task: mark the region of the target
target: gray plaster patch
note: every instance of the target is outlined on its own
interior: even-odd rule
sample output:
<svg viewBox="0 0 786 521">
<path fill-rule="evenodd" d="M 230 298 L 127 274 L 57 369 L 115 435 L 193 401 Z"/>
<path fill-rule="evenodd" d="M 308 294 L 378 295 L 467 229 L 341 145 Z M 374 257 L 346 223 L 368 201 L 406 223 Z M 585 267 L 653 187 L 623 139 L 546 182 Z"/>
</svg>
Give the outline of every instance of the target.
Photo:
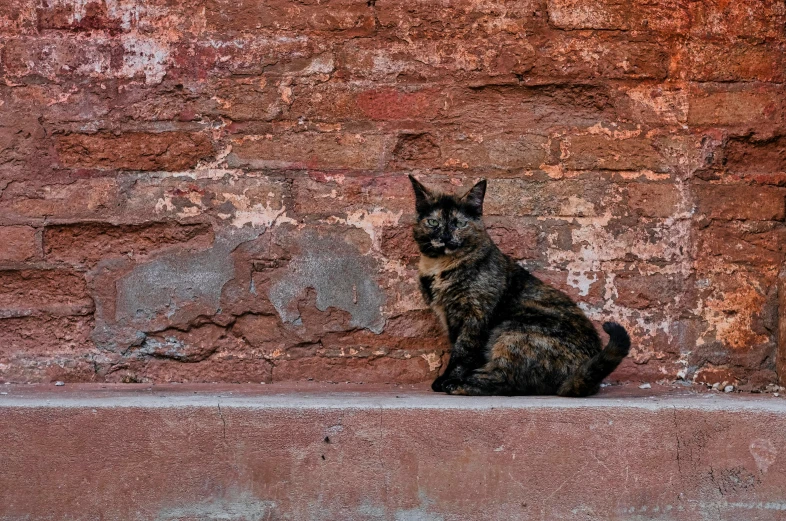
<svg viewBox="0 0 786 521">
<path fill-rule="evenodd" d="M 319 237 L 312 233 L 307 233 L 301 242 L 303 254 L 290 262 L 288 274 L 271 287 L 269 297 L 283 321 L 298 324 L 300 316 L 295 304 L 307 288 L 313 288 L 316 292 L 316 306 L 322 312 L 331 306 L 348 312 L 352 315 L 351 325 L 368 329 L 378 334 L 383 331 L 385 321 L 380 310 L 385 302 L 385 295 L 373 277 L 379 272 L 372 258 L 361 255 L 356 248 L 337 237 Z"/>
<path fill-rule="evenodd" d="M 176 255 L 164 258 L 139 266 L 117 282 L 117 300 L 115 320 L 119 322 L 124 320 L 143 321 L 149 320 L 164 311 L 170 316 L 178 310 L 181 303 L 199 302 L 217 312 L 219 307 L 222 287 L 234 277 L 234 266 L 229 254 L 241 243 L 256 239 L 265 229 L 243 228 L 238 230 L 226 229 L 217 237 L 214 246 L 204 251 Z"/>
<path fill-rule="evenodd" d="M 267 521 L 274 514 L 276 507 L 275 502 L 258 500 L 249 494 L 239 494 L 229 498 L 215 499 L 188 505 L 160 509 L 154 521 L 179 521 L 185 519 L 191 519 L 203 521 Z"/>
</svg>

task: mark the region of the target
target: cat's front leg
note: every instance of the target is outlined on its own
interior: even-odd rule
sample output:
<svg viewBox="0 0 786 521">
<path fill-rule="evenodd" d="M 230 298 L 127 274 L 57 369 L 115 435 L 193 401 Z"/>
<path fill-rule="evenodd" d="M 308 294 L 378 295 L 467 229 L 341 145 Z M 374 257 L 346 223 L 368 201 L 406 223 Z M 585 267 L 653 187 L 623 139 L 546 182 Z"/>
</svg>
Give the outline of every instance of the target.
<svg viewBox="0 0 786 521">
<path fill-rule="evenodd" d="M 447 392 L 446 386 L 459 384 L 472 371 L 478 368 L 485 363 L 485 359 L 480 348 L 475 347 L 480 341 L 468 342 L 466 336 L 460 335 L 458 340 L 453 346 L 448 364 L 443 374 L 436 378 L 432 384 L 432 389 L 436 392 Z M 468 346 L 473 346 L 469 350 Z"/>
<path fill-rule="evenodd" d="M 438 392 L 445 392 L 444 386 L 447 382 L 460 381 L 462 377 L 467 371 L 467 369 L 459 364 L 453 353 L 451 356 L 447 367 L 443 373 L 435 379 L 431 386 L 433 391 Z"/>
</svg>

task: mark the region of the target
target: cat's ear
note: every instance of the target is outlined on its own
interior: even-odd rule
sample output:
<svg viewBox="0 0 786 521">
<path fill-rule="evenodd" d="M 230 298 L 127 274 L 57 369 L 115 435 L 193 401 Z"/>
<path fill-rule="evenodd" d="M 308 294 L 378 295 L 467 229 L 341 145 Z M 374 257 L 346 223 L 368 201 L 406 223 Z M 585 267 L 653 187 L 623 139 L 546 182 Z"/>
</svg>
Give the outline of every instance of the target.
<svg viewBox="0 0 786 521">
<path fill-rule="evenodd" d="M 408 176 L 412 184 L 416 200 L 416 209 L 418 213 L 424 212 L 433 201 L 433 197 L 426 187 L 424 186 L 416 179 L 411 175 Z"/>
<path fill-rule="evenodd" d="M 476 211 L 478 215 L 482 215 L 482 208 L 487 184 L 485 179 L 483 179 L 477 183 L 461 198 L 461 202 L 469 206 Z"/>
</svg>

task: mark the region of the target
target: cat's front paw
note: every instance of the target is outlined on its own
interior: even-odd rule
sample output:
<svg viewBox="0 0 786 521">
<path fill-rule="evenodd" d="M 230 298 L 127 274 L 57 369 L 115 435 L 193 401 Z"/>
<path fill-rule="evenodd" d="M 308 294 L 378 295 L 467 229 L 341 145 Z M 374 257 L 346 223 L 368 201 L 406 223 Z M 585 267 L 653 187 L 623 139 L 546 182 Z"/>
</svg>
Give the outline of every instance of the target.
<svg viewBox="0 0 786 521">
<path fill-rule="evenodd" d="M 449 394 L 462 394 L 458 391 L 462 388 L 463 382 L 457 378 L 453 378 L 442 382 L 442 390 Z"/>
<path fill-rule="evenodd" d="M 431 386 L 432 390 L 435 392 L 444 392 L 444 390 L 443 386 L 446 379 L 444 375 L 441 375 L 434 380 Z"/>
</svg>

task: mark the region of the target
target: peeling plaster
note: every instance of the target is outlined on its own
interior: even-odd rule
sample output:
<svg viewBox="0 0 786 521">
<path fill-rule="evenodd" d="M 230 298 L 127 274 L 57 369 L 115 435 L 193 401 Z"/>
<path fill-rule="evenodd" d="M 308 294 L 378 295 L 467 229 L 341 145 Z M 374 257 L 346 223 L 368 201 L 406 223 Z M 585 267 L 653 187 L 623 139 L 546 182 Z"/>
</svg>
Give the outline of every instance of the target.
<svg viewBox="0 0 786 521">
<path fill-rule="evenodd" d="M 352 317 L 351 324 L 357 327 L 366 328 L 378 334 L 382 332 L 385 322 L 381 310 L 387 298 L 375 279 L 379 271 L 375 261 L 370 257 L 361 255 L 355 247 L 336 237 L 321 237 L 308 232 L 300 242 L 303 253 L 290 261 L 288 273 L 271 287 L 269 297 L 284 322 L 298 323 L 300 316 L 296 306 L 297 301 L 308 287 L 316 290 L 316 306 L 321 311 L 325 311 L 329 306 L 348 311 Z"/>
</svg>

